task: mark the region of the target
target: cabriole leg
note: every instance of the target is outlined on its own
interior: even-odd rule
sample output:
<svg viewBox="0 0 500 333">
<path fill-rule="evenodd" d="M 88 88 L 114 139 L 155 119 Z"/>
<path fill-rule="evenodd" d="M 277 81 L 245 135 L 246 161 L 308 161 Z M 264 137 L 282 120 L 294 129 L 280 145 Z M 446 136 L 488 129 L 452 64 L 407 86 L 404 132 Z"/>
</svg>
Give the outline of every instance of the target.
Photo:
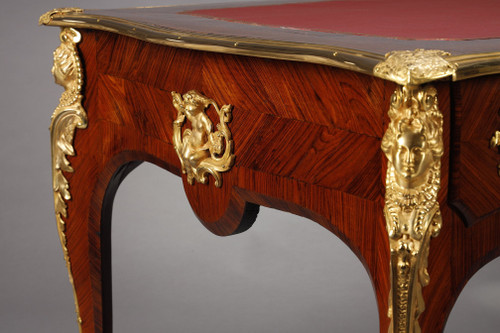
<svg viewBox="0 0 500 333">
<path fill-rule="evenodd" d="M 71 200 L 68 181 L 64 173 L 70 173 L 74 171 L 66 157 L 75 155 L 73 147 L 73 138 L 76 127 L 83 129 L 87 127 L 87 117 L 81 103 L 82 99 L 81 91 L 83 83 L 83 74 L 76 44 L 82 39 L 79 32 L 71 28 L 62 28 L 60 35 L 61 44 L 54 52 L 54 64 L 52 71 L 56 83 L 63 86 L 65 90 L 60 98 L 60 102 L 53 114 L 50 127 L 54 200 L 58 234 L 61 242 L 70 280 L 74 290 L 75 304 L 78 323 L 81 331 L 82 320 L 75 288 L 71 263 L 67 246 L 66 227 L 66 220 L 68 216 L 66 201 Z"/>
<path fill-rule="evenodd" d="M 389 112 L 390 123 L 382 141 L 382 149 L 388 160 L 386 182 L 385 207 L 384 212 L 390 247 L 390 273 L 391 279 L 388 306 L 388 315 L 391 320 L 388 333 L 420 333 L 419 317 L 426 308 L 421 289 L 429 284 L 430 277 L 427 271 L 427 263 L 430 247 L 430 240 L 439 234 L 442 224 L 440 208 L 437 198 L 441 183 L 441 157 L 443 153 L 443 116 L 438 107 L 437 92 L 434 87 L 424 83 L 453 74 L 454 66 L 442 58 L 448 54 L 441 51 L 414 50 L 388 53 L 386 60 L 375 67 L 374 71 L 376 75 L 396 82 L 400 84 L 392 96 Z"/>
</svg>

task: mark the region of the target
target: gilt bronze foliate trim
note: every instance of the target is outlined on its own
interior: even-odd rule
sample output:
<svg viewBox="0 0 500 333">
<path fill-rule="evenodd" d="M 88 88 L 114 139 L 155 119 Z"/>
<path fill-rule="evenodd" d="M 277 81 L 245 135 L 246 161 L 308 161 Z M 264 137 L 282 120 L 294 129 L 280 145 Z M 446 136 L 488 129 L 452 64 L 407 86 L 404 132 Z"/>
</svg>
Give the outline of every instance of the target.
<svg viewBox="0 0 500 333">
<path fill-rule="evenodd" d="M 68 215 L 66 202 L 71 199 L 68 181 L 63 172 L 74 172 L 66 156 L 75 156 L 73 145 L 74 132 L 76 128 L 83 129 L 87 127 L 87 116 L 82 104 L 83 71 L 78 53 L 77 44 L 82 40 L 79 32 L 72 28 L 62 28 L 60 35 L 61 44 L 54 52 L 54 64 L 52 71 L 56 83 L 63 86 L 65 90 L 62 94 L 59 104 L 52 115 L 50 128 L 51 140 L 52 165 L 55 212 L 59 237 L 67 267 L 70 281 L 73 287 L 76 311 L 81 332 L 82 320 L 80 316 L 67 244 L 65 219 Z"/>
<path fill-rule="evenodd" d="M 388 159 L 386 182 L 385 206 L 384 211 L 390 249 L 391 288 L 389 298 L 388 315 L 391 319 L 389 333 L 421 333 L 418 318 L 426 308 L 421 289 L 430 283 L 427 265 L 431 238 L 438 236 L 442 225 L 442 220 L 437 196 L 440 188 L 441 169 L 441 159 L 444 149 L 442 136 L 443 132 L 443 117 L 438 107 L 437 92 L 433 86 L 419 84 L 452 75 L 455 67 L 444 59 L 445 53 L 441 51 L 415 50 L 388 53 L 386 62 L 376 65 L 376 75 L 398 82 L 403 85 L 398 87 L 392 96 L 389 112 L 390 123 L 382 141 L 382 149 Z M 427 55 L 429 62 L 424 60 Z"/>
<path fill-rule="evenodd" d="M 216 187 L 222 187 L 221 172 L 226 172 L 232 167 L 234 160 L 232 135 L 227 125 L 231 120 L 232 114 L 232 105 L 224 105 L 220 109 L 215 101 L 193 90 L 182 95 L 176 92 L 172 92 L 173 104 L 178 112 L 177 118 L 173 124 L 173 141 L 175 150 L 180 160 L 183 173 L 187 174 L 187 180 L 189 184 L 193 185 L 195 180 L 206 185 L 209 173 L 214 177 Z M 216 127 L 217 131 L 213 132 L 213 124 L 205 111 L 212 105 L 220 119 Z M 185 129 L 182 134 L 182 128 L 187 118 L 190 123 L 192 129 Z"/>
</svg>

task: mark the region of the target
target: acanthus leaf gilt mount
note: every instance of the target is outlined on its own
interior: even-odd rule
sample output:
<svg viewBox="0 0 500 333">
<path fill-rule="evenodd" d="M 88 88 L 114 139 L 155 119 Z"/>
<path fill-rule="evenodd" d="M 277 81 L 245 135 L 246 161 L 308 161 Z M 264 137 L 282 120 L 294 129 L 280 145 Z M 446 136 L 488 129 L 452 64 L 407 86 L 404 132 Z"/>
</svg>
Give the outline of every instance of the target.
<svg viewBox="0 0 500 333">
<path fill-rule="evenodd" d="M 222 187 L 221 172 L 226 172 L 233 166 L 235 158 L 233 151 L 233 142 L 231 133 L 227 125 L 232 120 L 232 105 L 223 105 L 220 109 L 215 101 L 192 89 L 183 95 L 172 91 L 173 103 L 178 112 L 177 117 L 173 124 L 173 141 L 175 150 L 181 163 L 182 172 L 187 174 L 187 182 L 193 186 L 194 180 L 205 185 L 208 181 L 208 173 L 214 177 L 216 187 Z M 214 132 L 212 123 L 205 111 L 211 106 L 214 108 L 220 120 L 216 127 L 218 131 Z M 191 123 L 191 128 L 186 129 L 182 133 L 182 128 L 187 119 Z"/>
<path fill-rule="evenodd" d="M 68 216 L 66 201 L 71 200 L 71 194 L 69 190 L 69 183 L 64 174 L 74 172 L 66 156 L 74 156 L 73 139 L 76 128 L 83 129 L 87 127 L 87 116 L 82 104 L 83 97 L 82 92 L 84 81 L 82 67 L 78 52 L 77 45 L 81 40 L 81 34 L 73 28 L 62 28 L 60 35 L 61 44 L 54 52 L 54 64 L 52 71 L 56 83 L 62 86 L 66 90 L 62 93 L 59 103 L 52 116 L 50 128 L 54 199 L 56 222 L 70 281 L 73 288 L 75 304 L 79 327 L 81 332 L 82 319 L 80 315 L 67 244 L 65 220 Z"/>
<path fill-rule="evenodd" d="M 444 51 L 418 49 L 414 51 L 394 51 L 387 54 L 385 61 L 378 64 L 374 69 L 374 75 L 400 84 L 392 96 L 389 112 L 390 123 L 382 141 L 382 149 L 388 160 L 386 182 L 385 207 L 384 211 L 390 247 L 390 266 L 391 280 L 388 313 L 391 321 L 388 333 L 421 333 L 418 318 L 425 308 L 422 290 L 430 281 L 427 266 L 431 238 L 438 236 L 442 225 L 442 220 L 437 196 L 440 189 L 441 175 L 441 157 L 444 151 L 443 140 L 443 116 L 438 107 L 437 90 L 427 82 L 447 77 L 455 73 L 456 65 L 447 61 L 445 57 L 450 55 Z"/>
</svg>

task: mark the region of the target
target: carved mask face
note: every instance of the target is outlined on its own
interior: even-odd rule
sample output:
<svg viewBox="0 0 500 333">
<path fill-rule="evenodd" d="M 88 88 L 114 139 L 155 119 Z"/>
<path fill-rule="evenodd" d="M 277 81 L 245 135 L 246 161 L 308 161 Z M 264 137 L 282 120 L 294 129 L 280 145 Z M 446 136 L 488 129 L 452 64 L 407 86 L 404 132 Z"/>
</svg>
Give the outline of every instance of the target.
<svg viewBox="0 0 500 333">
<path fill-rule="evenodd" d="M 75 75 L 74 62 L 76 61 L 72 55 L 72 51 L 62 45 L 54 51 L 54 65 L 51 71 L 55 79 L 56 83 L 66 88 L 70 83 L 74 81 Z"/>
<path fill-rule="evenodd" d="M 59 63 L 57 63 L 57 59 L 56 52 L 54 52 L 54 64 L 51 70 L 52 75 L 54 76 L 55 82 L 56 84 L 63 85 L 64 80 L 63 79 L 63 74 L 59 68 L 59 66 L 55 65 Z"/>
<path fill-rule="evenodd" d="M 201 108 L 200 105 L 194 103 L 192 104 L 186 104 L 184 110 L 185 108 L 185 112 L 190 116 L 195 116 L 201 112 Z"/>
<path fill-rule="evenodd" d="M 392 147 L 392 159 L 396 174 L 396 180 L 401 187 L 406 188 L 412 188 L 424 184 L 427 179 L 428 171 L 433 161 L 432 152 L 427 146 L 425 136 L 419 131 L 416 132 L 406 127 L 397 137 L 397 144 Z"/>
<path fill-rule="evenodd" d="M 201 113 L 204 109 L 206 107 L 193 91 L 189 91 L 189 92 L 183 95 L 184 102 L 183 105 L 186 115 L 193 117 Z"/>
</svg>

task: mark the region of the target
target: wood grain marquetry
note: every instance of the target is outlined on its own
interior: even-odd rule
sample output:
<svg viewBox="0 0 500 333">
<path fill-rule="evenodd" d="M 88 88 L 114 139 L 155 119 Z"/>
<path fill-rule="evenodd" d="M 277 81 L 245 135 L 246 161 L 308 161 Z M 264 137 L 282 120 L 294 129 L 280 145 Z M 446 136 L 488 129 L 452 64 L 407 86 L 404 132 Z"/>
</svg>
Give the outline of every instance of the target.
<svg viewBox="0 0 500 333">
<path fill-rule="evenodd" d="M 142 161 L 148 161 L 181 176 L 179 160 L 172 146 L 172 123 L 177 115 L 171 99 L 171 90 L 182 93 L 194 89 L 215 100 L 219 105 L 233 104 L 233 118 L 229 125 L 234 139 L 235 166 L 222 175 L 222 188 L 216 188 L 211 177 L 208 185 L 189 185 L 183 175 L 185 193 L 194 211 L 206 228 L 218 235 L 229 235 L 247 230 L 255 220 L 260 204 L 306 217 L 318 223 L 342 239 L 356 254 L 369 272 L 377 298 L 381 332 L 387 332 L 389 321 L 386 313 L 389 289 L 389 249 L 383 213 L 386 163 L 380 148 L 381 138 L 388 123 L 387 112 L 394 84 L 374 77 L 326 66 L 196 51 L 156 45 L 110 33 L 82 29 L 83 38 L 80 48 L 86 74 L 84 106 L 88 114 L 88 129 L 76 132 L 74 143 L 77 156 L 69 158 L 76 172 L 67 175 L 74 198 L 68 203 L 67 238 L 83 324 L 83 332 L 111 332 L 111 210 L 114 194 L 121 180 Z M 467 280 L 483 265 L 500 254 L 500 212 L 493 206 L 499 202 L 498 186 L 492 202 L 487 200 L 475 206 L 466 195 L 482 196 L 480 189 L 498 185 L 498 177 L 474 191 L 475 177 L 489 168 L 495 171 L 495 156 L 483 158 L 476 145 L 489 138 L 464 135 L 467 125 L 478 135 L 499 118 L 485 115 L 499 105 L 498 94 L 491 96 L 486 87 L 499 84 L 499 78 L 493 75 L 481 86 L 481 79 L 451 84 L 447 81 L 436 82 L 441 110 L 445 116 L 442 188 L 439 197 L 444 221 L 441 235 L 431 242 L 428 268 L 432 281 L 423 291 L 427 309 L 420 318 L 422 332 L 441 332 L 454 302 Z M 461 199 L 481 221 L 469 229 L 447 203 L 449 182 L 451 187 L 449 197 Z M 475 105 L 471 97 L 482 93 L 485 106 Z M 459 129 L 449 139 L 451 123 L 458 123 Z M 450 152 L 458 154 L 459 169 L 453 157 L 450 166 Z M 477 124 L 473 115 L 490 118 Z"/>
<path fill-rule="evenodd" d="M 484 78 L 477 78 L 453 84 L 453 92 L 455 96 L 453 146 L 454 152 L 451 172 L 453 176 L 450 186 L 450 197 L 452 205 L 462 214 L 467 225 L 471 225 L 479 221 L 484 217 L 500 211 L 500 178 L 496 167 L 500 161 L 500 156 L 497 151 L 490 148 L 489 141 L 496 131 L 500 129 L 500 75 L 494 75 Z"/>
</svg>

